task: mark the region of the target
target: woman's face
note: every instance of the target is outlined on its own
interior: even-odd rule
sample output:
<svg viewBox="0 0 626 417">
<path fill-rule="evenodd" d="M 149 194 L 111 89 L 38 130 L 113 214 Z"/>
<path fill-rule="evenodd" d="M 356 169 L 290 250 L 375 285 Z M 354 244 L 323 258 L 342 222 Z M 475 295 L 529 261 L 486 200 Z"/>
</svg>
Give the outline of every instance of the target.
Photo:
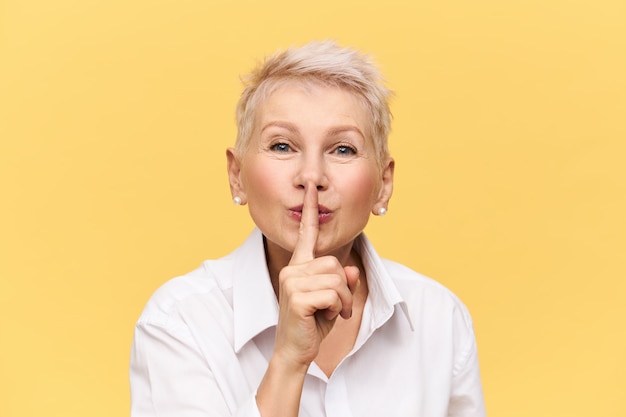
<svg viewBox="0 0 626 417">
<path fill-rule="evenodd" d="M 289 257 L 296 244 L 305 189 L 306 184 L 315 185 L 318 191 L 319 232 L 316 250 L 316 256 L 331 254 L 339 257 L 349 251 L 355 238 L 364 228 L 372 211 L 386 206 L 392 190 L 393 172 L 393 160 L 388 160 L 381 173 L 376 156 L 376 150 L 369 135 L 369 116 L 358 98 L 343 89 L 318 85 L 303 85 L 291 82 L 280 86 L 258 108 L 254 126 L 248 149 L 238 158 L 232 149 L 228 150 L 230 179 L 233 192 L 249 205 L 249 211 L 255 223 L 266 237 L 269 255 Z"/>
</svg>

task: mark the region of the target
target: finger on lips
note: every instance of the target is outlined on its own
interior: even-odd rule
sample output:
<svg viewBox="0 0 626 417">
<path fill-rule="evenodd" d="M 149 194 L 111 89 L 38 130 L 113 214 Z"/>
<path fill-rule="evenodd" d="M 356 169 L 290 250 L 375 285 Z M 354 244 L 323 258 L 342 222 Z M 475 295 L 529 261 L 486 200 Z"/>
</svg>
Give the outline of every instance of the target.
<svg viewBox="0 0 626 417">
<path fill-rule="evenodd" d="M 313 298 L 307 300 L 323 315 L 326 320 L 333 320 L 339 315 L 345 319 L 349 319 L 352 314 L 352 295 L 355 291 L 359 273 L 358 268 L 354 267 L 343 268 L 336 258 L 332 257 L 315 258 L 315 250 L 319 233 L 318 190 L 314 183 L 307 183 L 305 190 L 298 237 L 289 265 L 293 268 L 305 267 L 302 280 L 292 281 L 290 285 L 294 285 L 289 292 L 294 294 L 300 291 L 308 292 Z M 315 280 L 308 279 L 312 275 L 316 275 Z M 337 271 L 337 273 L 327 273 L 330 271 Z"/>
<path fill-rule="evenodd" d="M 309 182 L 306 186 L 305 191 L 299 231 L 298 238 L 291 259 L 290 264 L 301 264 L 315 259 L 315 248 L 319 231 L 318 191 L 316 186 Z"/>
</svg>

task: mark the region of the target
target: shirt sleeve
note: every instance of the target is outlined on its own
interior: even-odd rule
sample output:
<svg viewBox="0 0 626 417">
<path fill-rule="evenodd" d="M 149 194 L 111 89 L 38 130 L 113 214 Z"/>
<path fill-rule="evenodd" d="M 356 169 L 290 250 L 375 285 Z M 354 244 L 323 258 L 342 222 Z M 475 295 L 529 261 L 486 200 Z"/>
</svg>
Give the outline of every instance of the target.
<svg viewBox="0 0 626 417">
<path fill-rule="evenodd" d="M 457 334 L 455 338 L 461 347 L 458 351 L 455 362 L 448 413 L 448 417 L 485 417 L 486 414 L 478 361 L 477 347 L 474 333 L 471 318 L 468 312 L 464 308 L 457 311 Z"/>
<path fill-rule="evenodd" d="M 171 327 L 158 323 L 137 323 L 131 352 L 130 375 L 131 399 L 131 417 L 224 417 L 228 416 L 247 417 L 260 417 L 254 394 L 249 395 L 243 403 L 234 407 L 227 402 L 213 373 L 189 332 L 182 326 Z"/>
</svg>

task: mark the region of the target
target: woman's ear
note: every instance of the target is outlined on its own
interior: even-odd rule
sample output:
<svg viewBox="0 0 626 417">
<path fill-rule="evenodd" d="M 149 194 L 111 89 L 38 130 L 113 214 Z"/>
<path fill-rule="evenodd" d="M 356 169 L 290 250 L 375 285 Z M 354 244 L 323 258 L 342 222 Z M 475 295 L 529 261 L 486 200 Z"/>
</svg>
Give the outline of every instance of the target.
<svg viewBox="0 0 626 417">
<path fill-rule="evenodd" d="M 381 186 L 377 200 L 372 208 L 372 213 L 376 215 L 383 215 L 387 212 L 388 204 L 393 192 L 393 182 L 394 178 L 395 162 L 393 158 L 388 158 L 385 163 L 381 172 Z"/>
<path fill-rule="evenodd" d="M 246 202 L 246 196 L 241 177 L 241 162 L 235 148 L 229 148 L 226 150 L 227 164 L 227 168 L 232 199 L 238 198 L 238 204 L 244 205 Z"/>
</svg>

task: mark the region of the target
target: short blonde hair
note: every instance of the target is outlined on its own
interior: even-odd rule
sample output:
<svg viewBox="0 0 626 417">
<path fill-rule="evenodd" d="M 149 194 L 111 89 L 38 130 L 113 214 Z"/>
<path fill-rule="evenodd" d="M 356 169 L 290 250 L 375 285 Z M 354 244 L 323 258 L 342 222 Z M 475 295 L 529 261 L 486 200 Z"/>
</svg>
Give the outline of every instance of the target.
<svg viewBox="0 0 626 417">
<path fill-rule="evenodd" d="M 380 166 L 389 158 L 388 139 L 392 117 L 388 102 L 392 93 L 384 84 L 384 80 L 379 71 L 369 56 L 350 48 L 344 48 L 331 41 L 313 41 L 303 46 L 280 51 L 265 60 L 248 75 L 242 78 L 245 87 L 237 105 L 236 116 L 238 131 L 235 148 L 240 155 L 246 151 L 252 132 L 257 109 L 262 102 L 267 99 L 276 88 L 288 81 L 307 83 L 314 83 L 342 88 L 358 96 L 362 101 L 370 115 L 371 125 L 370 134 L 377 151 L 377 159 Z"/>
</svg>

